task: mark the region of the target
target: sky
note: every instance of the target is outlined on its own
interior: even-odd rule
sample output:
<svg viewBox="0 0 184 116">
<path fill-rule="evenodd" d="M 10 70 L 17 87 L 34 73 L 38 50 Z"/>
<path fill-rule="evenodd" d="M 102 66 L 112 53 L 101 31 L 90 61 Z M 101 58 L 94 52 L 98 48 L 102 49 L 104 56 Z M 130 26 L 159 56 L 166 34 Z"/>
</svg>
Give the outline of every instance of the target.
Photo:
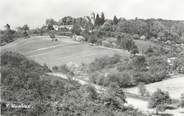
<svg viewBox="0 0 184 116">
<path fill-rule="evenodd" d="M 115 15 L 118 17 L 122 17 L 130 19 L 132 19 L 136 17 L 141 18 L 157 18 L 177 20 L 184 20 L 184 0 L 0 0 L 0 29 L 3 29 L 5 24 L 10 24 L 12 28 L 16 28 L 17 26 L 21 26 L 25 24 L 27 24 L 32 28 L 42 26 L 47 18 L 53 18 L 56 20 L 58 20 L 63 17 L 66 16 L 81 17 L 89 15 L 93 12 L 99 12 L 99 13 L 103 11 L 105 15 L 107 18 L 111 18 Z"/>
</svg>

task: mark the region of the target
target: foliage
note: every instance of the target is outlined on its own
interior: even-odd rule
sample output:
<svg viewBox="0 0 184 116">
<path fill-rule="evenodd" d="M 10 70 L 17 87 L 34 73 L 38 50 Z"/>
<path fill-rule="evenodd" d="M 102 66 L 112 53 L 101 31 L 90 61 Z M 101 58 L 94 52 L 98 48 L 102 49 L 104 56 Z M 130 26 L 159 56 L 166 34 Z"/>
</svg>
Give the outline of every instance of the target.
<svg viewBox="0 0 184 116">
<path fill-rule="evenodd" d="M 138 84 L 139 92 L 141 96 L 147 96 L 148 94 L 147 90 L 146 89 L 145 84 L 141 82 L 141 83 Z"/>
<path fill-rule="evenodd" d="M 180 102 L 181 107 L 184 107 L 184 94 L 181 94 L 181 104 Z"/>
<path fill-rule="evenodd" d="M 171 102 L 171 99 L 168 92 L 164 92 L 159 89 L 157 91 L 152 94 L 149 102 L 149 107 L 151 108 L 155 108 L 159 111 L 161 111 L 165 109 L 164 107 L 168 104 L 172 103 Z"/>
<path fill-rule="evenodd" d="M 128 34 L 123 34 L 117 37 L 117 46 L 118 44 L 120 49 L 121 48 L 129 51 L 136 50 L 136 53 L 138 48 L 137 46 L 136 46 L 134 41 L 133 40 L 132 36 Z"/>
<path fill-rule="evenodd" d="M 72 32 L 73 33 L 77 35 L 81 35 L 80 34 L 82 31 L 80 25 L 74 24 L 71 30 Z"/>
<path fill-rule="evenodd" d="M 7 29 L 1 32 L 0 41 L 1 45 L 5 45 L 6 43 L 10 43 L 11 42 L 15 40 L 13 39 L 17 36 L 15 36 L 16 32 L 13 30 L 11 28 L 9 24 L 6 24 L 5 28 Z"/>
<path fill-rule="evenodd" d="M 115 54 L 115 55 L 111 57 L 107 56 L 106 56 L 99 58 L 95 59 L 92 63 L 89 64 L 89 71 L 92 72 L 102 69 L 106 66 L 108 65 L 112 65 L 117 63 L 120 62 L 120 56 Z"/>
<path fill-rule="evenodd" d="M 144 55 L 140 55 L 133 57 L 132 62 L 136 70 L 146 70 L 147 63 L 146 59 Z"/>
<path fill-rule="evenodd" d="M 113 23 L 114 25 L 118 24 L 119 21 L 117 17 L 115 15 L 113 19 Z"/>
</svg>

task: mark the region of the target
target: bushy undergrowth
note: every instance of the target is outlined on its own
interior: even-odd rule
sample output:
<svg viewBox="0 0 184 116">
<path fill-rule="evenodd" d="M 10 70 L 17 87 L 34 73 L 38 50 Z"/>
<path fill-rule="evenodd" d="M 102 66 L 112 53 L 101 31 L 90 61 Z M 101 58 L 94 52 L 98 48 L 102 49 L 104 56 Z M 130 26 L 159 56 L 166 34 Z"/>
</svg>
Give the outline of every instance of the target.
<svg viewBox="0 0 184 116">
<path fill-rule="evenodd" d="M 23 56 L 19 54 L 10 52 L 5 52 L 1 57 L 1 75 L 2 73 L 1 82 L 2 82 L 1 87 L 2 87 L 1 92 L 2 103 L 1 104 L 1 112 L 3 116 L 8 116 L 12 115 L 17 116 L 48 116 L 53 115 L 70 116 L 74 116 L 78 115 L 83 116 L 89 116 L 93 115 L 98 116 L 117 116 L 121 115 L 126 116 L 134 115 L 135 116 L 144 116 L 144 114 L 133 109 L 134 108 L 125 106 L 124 104 L 126 101 L 126 97 L 123 91 L 117 86 L 112 86 L 107 89 L 103 94 L 99 94 L 93 86 L 89 85 L 81 85 L 72 79 L 66 80 L 59 78 L 54 80 L 53 77 L 48 77 L 44 74 L 50 70 L 46 66 L 42 66 L 33 61 L 29 60 Z M 61 66 L 59 70 L 65 70 L 67 73 L 68 71 L 65 66 Z M 29 108 L 21 108 L 20 105 L 25 105 L 32 106 Z M 19 108 L 12 107 L 10 106 L 14 104 L 18 105 Z M 9 103 L 8 108 L 5 104 Z M 57 70 L 56 66 L 54 69 Z"/>
<path fill-rule="evenodd" d="M 148 84 L 149 83 L 157 82 L 170 77 L 169 74 L 169 66 L 166 60 L 162 57 L 150 57 L 146 60 L 145 56 L 134 56 L 134 57 L 128 60 L 124 60 L 122 61 L 118 60 L 119 58 L 116 59 L 116 57 L 111 57 L 109 60 L 108 57 L 97 59 L 89 65 L 90 73 L 89 71 L 90 75 L 89 78 L 93 83 L 105 86 L 109 86 L 111 83 L 115 83 L 119 86 L 124 88 L 129 87 L 135 86 L 139 84 L 141 82 Z M 109 70 L 112 69 L 112 71 L 106 71 Z"/>
</svg>

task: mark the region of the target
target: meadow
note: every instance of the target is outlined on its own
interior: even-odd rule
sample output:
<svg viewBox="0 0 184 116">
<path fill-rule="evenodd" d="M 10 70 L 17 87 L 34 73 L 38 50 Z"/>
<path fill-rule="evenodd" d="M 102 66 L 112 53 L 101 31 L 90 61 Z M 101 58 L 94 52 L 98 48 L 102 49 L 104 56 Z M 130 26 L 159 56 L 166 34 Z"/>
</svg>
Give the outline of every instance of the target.
<svg viewBox="0 0 184 116">
<path fill-rule="evenodd" d="M 148 84 L 146 86 L 147 91 L 151 93 L 155 92 L 158 89 L 160 89 L 164 91 L 168 91 L 171 97 L 171 98 L 176 99 L 180 99 L 181 95 L 184 91 L 184 75 L 180 74 L 182 75 L 176 75 L 172 76 L 172 78 L 171 79 L 163 80 L 164 81 L 154 83 Z M 139 91 L 137 87 L 135 87 L 127 89 L 128 92 L 135 94 L 139 94 Z"/>
<path fill-rule="evenodd" d="M 98 58 L 104 56 L 111 56 L 115 54 L 119 54 L 125 58 L 129 56 L 129 54 L 127 51 L 120 49 L 115 49 L 99 46 L 91 46 L 90 44 L 77 42 L 78 41 L 74 41 L 69 37 L 63 36 L 59 36 L 57 37 L 58 41 L 51 41 L 50 37 L 44 36 L 33 36 L 33 37 L 26 39 L 19 39 L 13 42 L 2 47 L 1 48 L 2 52 L 7 51 L 14 51 L 22 54 L 26 56 L 31 59 L 32 59 L 41 64 L 46 64 L 50 67 L 58 65 L 67 64 L 65 63 L 71 62 L 79 64 L 84 63 L 88 63 L 92 62 L 95 58 Z"/>
</svg>

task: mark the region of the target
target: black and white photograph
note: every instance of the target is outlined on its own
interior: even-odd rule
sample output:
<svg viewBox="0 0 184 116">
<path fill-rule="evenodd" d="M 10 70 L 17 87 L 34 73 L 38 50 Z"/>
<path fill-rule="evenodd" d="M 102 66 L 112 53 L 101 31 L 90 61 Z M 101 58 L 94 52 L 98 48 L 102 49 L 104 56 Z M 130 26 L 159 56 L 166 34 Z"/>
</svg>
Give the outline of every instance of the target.
<svg viewBox="0 0 184 116">
<path fill-rule="evenodd" d="M 0 116 L 184 116 L 184 0 L 0 0 L 0 99 Z"/>
</svg>

